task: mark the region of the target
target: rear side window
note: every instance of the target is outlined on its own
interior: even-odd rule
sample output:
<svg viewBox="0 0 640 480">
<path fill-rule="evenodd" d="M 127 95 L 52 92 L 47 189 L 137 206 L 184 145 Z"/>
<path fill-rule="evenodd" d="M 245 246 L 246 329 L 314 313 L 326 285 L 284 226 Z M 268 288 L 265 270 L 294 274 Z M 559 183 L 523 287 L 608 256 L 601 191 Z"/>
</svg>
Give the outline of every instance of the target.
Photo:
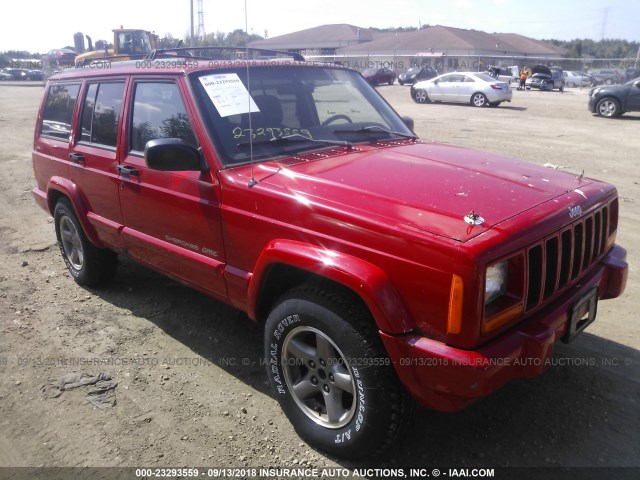
<svg viewBox="0 0 640 480">
<path fill-rule="evenodd" d="M 53 85 L 49 88 L 43 113 L 43 118 L 40 135 L 51 137 L 68 141 L 71 129 L 73 113 L 81 84 L 65 84 L 63 85 Z"/>
<path fill-rule="evenodd" d="M 116 147 L 119 121 L 122 107 L 124 91 L 124 82 L 118 82 L 116 83 L 109 83 L 91 84 L 88 89 L 83 108 L 81 124 L 81 132 L 80 139 L 81 141 L 109 147 Z"/>
<path fill-rule="evenodd" d="M 150 140 L 165 138 L 180 138 L 197 147 L 197 142 L 181 96 L 178 87 L 175 83 L 145 82 L 136 83 L 135 89 L 130 138 L 130 151 L 143 152 L 146 144 Z"/>
</svg>

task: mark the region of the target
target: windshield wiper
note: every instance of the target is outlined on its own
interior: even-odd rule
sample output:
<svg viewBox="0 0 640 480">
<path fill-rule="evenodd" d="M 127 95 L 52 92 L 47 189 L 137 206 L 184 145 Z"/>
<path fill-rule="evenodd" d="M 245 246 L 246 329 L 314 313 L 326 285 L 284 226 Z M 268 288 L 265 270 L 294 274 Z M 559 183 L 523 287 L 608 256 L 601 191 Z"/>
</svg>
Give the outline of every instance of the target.
<svg viewBox="0 0 640 480">
<path fill-rule="evenodd" d="M 418 138 L 417 136 L 394 131 L 385 128 L 377 125 L 373 125 L 369 126 L 355 129 L 341 129 L 333 130 L 333 133 L 371 133 L 382 132 L 414 140 Z"/>
<path fill-rule="evenodd" d="M 266 140 L 261 140 L 249 142 L 250 141 L 244 141 L 237 144 L 237 148 L 246 147 L 250 145 L 256 146 L 261 145 L 269 145 L 267 144 L 275 145 L 283 143 L 302 141 L 320 143 L 329 145 L 342 146 L 350 150 L 353 148 L 352 143 L 347 141 L 330 140 L 326 139 L 313 139 L 300 134 L 291 134 L 288 135 L 277 137 Z"/>
</svg>

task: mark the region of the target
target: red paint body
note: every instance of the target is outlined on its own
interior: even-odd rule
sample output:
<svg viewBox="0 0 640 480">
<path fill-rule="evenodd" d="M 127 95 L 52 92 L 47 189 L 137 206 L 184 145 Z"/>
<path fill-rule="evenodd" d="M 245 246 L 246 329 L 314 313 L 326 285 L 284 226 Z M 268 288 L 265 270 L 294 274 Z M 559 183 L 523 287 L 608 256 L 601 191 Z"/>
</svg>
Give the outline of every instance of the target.
<svg viewBox="0 0 640 480">
<path fill-rule="evenodd" d="M 617 222 L 617 191 L 611 185 L 487 153 L 408 139 L 360 142 L 351 148 L 322 145 L 307 153 L 264 160 L 259 163 L 225 167 L 184 71 L 120 66 L 110 71 L 72 72 L 55 77 L 48 83 L 81 82 L 80 100 L 91 82 L 111 77 L 126 81 L 127 88 L 120 115 L 118 147 L 107 151 L 88 147 L 77 140 L 81 100 L 76 104 L 68 142 L 39 135 L 44 106 L 40 110 L 34 144 L 33 162 L 37 185 L 33 192 L 37 202 L 51 214 L 59 196 L 69 197 L 91 242 L 124 254 L 179 281 L 247 312 L 254 320 L 262 320 L 274 301 L 273 270 L 318 275 L 354 291 L 369 308 L 398 375 L 411 394 L 422 403 L 441 410 L 456 410 L 494 390 L 510 379 L 540 375 L 555 343 L 565 334 L 573 305 L 597 285 L 599 298 L 614 298 L 624 291 L 627 269 L 624 249 L 614 245 Z M 143 157 L 126 152 L 134 84 L 152 79 L 177 83 L 209 172 L 166 172 L 148 168 Z M 485 267 L 509 257 L 527 273 L 538 255 L 542 260 L 539 300 L 535 301 L 534 275 L 522 272 L 520 294 L 524 312 L 483 335 Z M 461 333 L 448 334 L 451 276 L 458 275 L 465 283 Z M 554 280 L 546 271 L 556 264 L 551 257 L 560 250 L 564 256 Z M 482 225 L 470 226 L 463 218 L 473 210 L 483 217 Z M 137 169 L 137 176 L 126 176 L 116 171 L 119 164 Z M 563 284 L 561 269 L 575 269 L 575 276 Z M 86 162 L 66 160 L 71 152 L 83 152 Z M 514 365 L 514 360 L 527 358 L 530 365 Z M 574 256 L 590 247 L 590 255 Z"/>
</svg>

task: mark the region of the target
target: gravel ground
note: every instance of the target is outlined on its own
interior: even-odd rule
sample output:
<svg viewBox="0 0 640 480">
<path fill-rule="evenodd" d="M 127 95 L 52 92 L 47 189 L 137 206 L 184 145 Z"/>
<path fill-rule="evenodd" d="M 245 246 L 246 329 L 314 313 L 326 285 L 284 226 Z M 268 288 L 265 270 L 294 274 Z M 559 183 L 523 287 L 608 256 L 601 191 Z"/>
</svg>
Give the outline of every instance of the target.
<svg viewBox="0 0 640 480">
<path fill-rule="evenodd" d="M 514 92 L 513 101 L 498 108 L 479 109 L 464 105 L 416 104 L 409 99 L 409 88 L 397 85 L 378 88 L 399 113 L 414 117 L 416 133 L 425 138 L 508 155 L 605 180 L 617 185 L 621 198 L 618 242 L 629 250 L 630 273 L 626 293 L 619 299 L 599 303 L 598 319 L 573 345 L 558 345 L 553 364 L 541 378 L 514 382 L 462 412 L 450 415 L 419 409 L 412 425 L 386 458 L 354 463 L 326 457 L 300 441 L 269 393 L 261 357 L 262 329 L 235 310 L 124 259 L 114 282 L 100 289 L 84 289 L 72 281 L 57 250 L 52 220 L 36 206 L 30 192 L 34 185 L 30 160 L 35 119 L 43 89 L 0 84 L 0 210 L 0 466 L 108 466 L 329 467 L 352 468 L 382 466 L 393 467 L 610 466 L 640 466 L 640 374 L 639 284 L 640 246 L 640 114 L 629 114 L 613 121 L 594 117 L 586 110 L 586 91 L 546 92 Z M 107 372 L 118 382 L 116 407 L 100 411 L 85 400 L 85 389 L 69 391 L 56 398 L 42 398 L 41 386 L 69 372 Z"/>
</svg>

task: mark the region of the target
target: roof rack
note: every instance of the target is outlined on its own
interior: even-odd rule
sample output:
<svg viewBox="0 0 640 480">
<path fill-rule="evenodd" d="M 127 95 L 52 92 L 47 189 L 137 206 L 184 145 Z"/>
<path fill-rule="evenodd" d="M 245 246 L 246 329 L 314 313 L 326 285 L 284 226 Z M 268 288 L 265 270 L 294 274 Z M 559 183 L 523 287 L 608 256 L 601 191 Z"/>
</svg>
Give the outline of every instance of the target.
<svg viewBox="0 0 640 480">
<path fill-rule="evenodd" d="M 136 60 L 140 60 L 148 58 L 148 54 L 122 54 L 120 55 L 106 55 L 101 57 L 97 57 L 85 58 L 80 61 L 75 63 L 74 67 L 80 67 L 89 66 L 97 62 L 109 62 L 113 61 Z"/>
<path fill-rule="evenodd" d="M 254 48 L 218 46 L 207 46 L 203 47 L 187 47 L 156 49 L 151 51 L 144 59 L 153 60 L 159 58 L 174 58 L 178 55 L 195 59 L 218 60 L 263 60 L 277 58 L 291 58 L 295 61 L 305 61 L 304 57 L 299 53 L 291 53 L 282 51 Z"/>
</svg>

